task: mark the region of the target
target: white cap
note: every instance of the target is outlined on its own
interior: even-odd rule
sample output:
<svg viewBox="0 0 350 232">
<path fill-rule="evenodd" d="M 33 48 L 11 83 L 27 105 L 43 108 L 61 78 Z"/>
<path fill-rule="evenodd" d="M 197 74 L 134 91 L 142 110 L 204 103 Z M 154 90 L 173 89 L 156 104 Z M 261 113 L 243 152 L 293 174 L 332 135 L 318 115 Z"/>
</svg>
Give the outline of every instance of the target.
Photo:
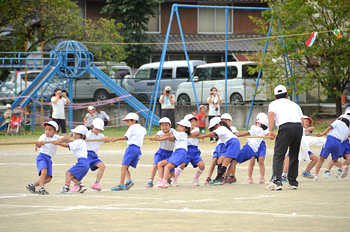
<svg viewBox="0 0 350 232">
<path fill-rule="evenodd" d="M 182 121 L 177 122 L 178 125 L 184 126 L 190 128 L 191 126 L 190 122 L 188 120 L 184 119 L 180 120 Z"/>
<path fill-rule="evenodd" d="M 165 89 L 165 91 L 171 91 L 171 87 L 170 86 L 166 86 Z"/>
<path fill-rule="evenodd" d="M 208 129 L 210 129 L 214 127 L 216 125 L 221 122 L 221 118 L 219 117 L 213 117 L 210 121 L 210 123 Z"/>
<path fill-rule="evenodd" d="M 104 121 L 100 118 L 95 118 L 92 122 L 92 124 L 95 128 L 103 131 L 104 129 Z"/>
<path fill-rule="evenodd" d="M 123 121 L 130 120 L 134 120 L 138 121 L 139 120 L 139 116 L 135 113 L 128 113 L 123 120 Z"/>
<path fill-rule="evenodd" d="M 232 121 L 232 116 L 228 113 L 224 113 L 221 117 L 221 119 L 228 119 L 228 120 Z"/>
<path fill-rule="evenodd" d="M 283 85 L 279 85 L 275 87 L 274 91 L 274 95 L 278 95 L 283 93 L 287 93 L 287 90 L 285 86 Z"/>
<path fill-rule="evenodd" d="M 86 135 L 86 134 L 88 131 L 87 127 L 82 125 L 79 125 L 74 129 L 71 131 L 78 134 Z"/>
<path fill-rule="evenodd" d="M 195 119 L 198 121 L 198 118 L 192 114 L 187 114 L 184 118 L 184 119 L 189 121 L 194 118 Z"/>
<path fill-rule="evenodd" d="M 346 115 L 350 114 L 350 108 L 346 109 L 345 113 Z M 7 108 L 7 105 L 6 106 Z"/>
<path fill-rule="evenodd" d="M 169 123 L 171 126 L 171 121 L 168 117 L 164 117 L 159 120 L 159 124 L 164 123 Z"/>
<path fill-rule="evenodd" d="M 302 118 L 304 119 L 308 119 L 309 121 L 310 126 L 313 122 L 313 120 L 309 117 L 305 115 L 304 114 Z M 350 112 L 349 111 L 349 113 L 350 113 Z"/>
<path fill-rule="evenodd" d="M 255 123 L 259 123 L 268 127 L 268 118 L 266 117 L 261 117 L 255 121 L 257 122 Z"/>
<path fill-rule="evenodd" d="M 200 105 L 198 109 L 199 111 L 200 109 L 200 108 L 204 107 L 205 109 L 206 110 L 207 110 L 207 106 L 205 105 Z"/>
<path fill-rule="evenodd" d="M 86 109 L 91 110 L 95 109 L 94 106 L 87 106 L 89 107 Z"/>
<path fill-rule="evenodd" d="M 11 104 L 6 104 L 6 108 L 11 108 Z"/>
<path fill-rule="evenodd" d="M 54 121 L 48 121 L 50 122 L 45 122 L 44 121 L 43 126 L 46 127 L 46 125 L 50 125 L 54 127 L 56 130 L 57 132 L 59 129 L 59 128 L 58 124 Z"/>
<path fill-rule="evenodd" d="M 268 121 L 268 116 L 264 113 L 262 112 L 257 114 L 255 123 L 259 122 L 259 119 L 267 119 Z"/>
<path fill-rule="evenodd" d="M 345 114 L 342 115 L 338 117 L 340 118 L 344 118 L 348 120 L 350 123 L 350 116 L 349 116 Z"/>
</svg>

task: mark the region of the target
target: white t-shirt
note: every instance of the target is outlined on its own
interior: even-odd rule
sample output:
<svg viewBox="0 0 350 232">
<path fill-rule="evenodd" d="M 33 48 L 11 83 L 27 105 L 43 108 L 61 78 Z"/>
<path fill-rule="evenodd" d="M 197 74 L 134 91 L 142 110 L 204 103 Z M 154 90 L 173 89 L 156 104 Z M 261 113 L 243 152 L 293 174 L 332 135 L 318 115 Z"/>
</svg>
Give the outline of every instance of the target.
<svg viewBox="0 0 350 232">
<path fill-rule="evenodd" d="M 129 145 L 133 144 L 138 146 L 141 147 L 143 143 L 144 135 L 146 135 L 147 132 L 146 129 L 139 124 L 134 124 L 130 126 L 124 136 L 127 138 L 127 144 Z"/>
<path fill-rule="evenodd" d="M 65 119 L 65 115 L 64 106 L 66 104 L 67 100 L 64 98 L 63 97 L 56 102 L 58 103 L 54 104 L 53 102 L 56 98 L 57 97 L 52 97 L 51 99 L 53 112 L 52 114 L 52 118 L 57 119 Z"/>
<path fill-rule="evenodd" d="M 210 98 L 211 99 L 211 103 L 209 105 L 209 110 L 208 114 L 209 116 L 213 116 L 220 115 L 220 105 L 218 97 L 218 95 L 214 96 L 216 97 L 211 96 L 207 98 L 207 102 Z M 219 103 L 216 106 L 212 103 Z M 218 107 L 218 109 L 216 112 L 215 108 Z"/>
<path fill-rule="evenodd" d="M 215 130 L 214 131 L 217 136 L 218 136 L 221 141 L 221 142 L 226 144 L 226 142 L 233 138 L 237 138 L 237 136 L 233 134 L 233 132 L 229 130 L 229 129 L 224 126 L 221 126 L 219 127 Z"/>
<path fill-rule="evenodd" d="M 233 133 L 238 133 L 238 131 L 236 127 L 235 126 L 231 126 L 230 129 L 231 129 Z"/>
<path fill-rule="evenodd" d="M 246 143 L 255 151 L 253 152 L 257 152 L 261 142 L 263 141 L 263 138 L 247 138 L 247 139 Z M 253 125 L 249 131 L 250 136 L 265 136 L 266 132 L 260 127 Z"/>
<path fill-rule="evenodd" d="M 76 159 L 83 158 L 87 158 L 87 151 L 86 144 L 85 140 L 81 139 L 77 139 L 72 142 L 68 143 L 69 149 L 70 150 L 72 150 L 74 155 Z"/>
<path fill-rule="evenodd" d="M 190 146 L 190 145 L 194 146 L 198 146 L 199 141 L 198 138 L 188 138 L 187 141 L 187 145 Z M 195 132 L 198 132 L 198 135 L 200 131 L 198 127 L 195 127 L 191 132 L 191 134 Z"/>
<path fill-rule="evenodd" d="M 96 112 L 96 117 L 99 118 L 103 120 L 108 120 L 111 118 L 104 112 L 106 111 L 100 111 L 101 113 Z"/>
<path fill-rule="evenodd" d="M 97 141 L 95 142 L 87 142 L 86 145 L 87 151 L 94 151 L 96 154 L 98 151 L 100 146 L 103 141 Z M 97 135 L 92 132 L 92 130 L 89 130 L 86 135 L 86 139 L 103 139 L 104 137 L 104 135 L 100 133 L 98 134 Z"/>
<path fill-rule="evenodd" d="M 169 151 L 173 151 L 175 144 L 175 142 L 174 141 L 166 140 L 162 140 L 164 141 L 159 141 L 159 147 L 162 149 Z M 165 134 L 162 130 L 161 130 L 157 132 L 157 134 L 159 137 Z M 176 133 L 176 130 L 172 128 L 171 127 L 169 133 Z"/>
<path fill-rule="evenodd" d="M 333 129 L 329 131 L 328 135 L 329 135 L 340 140 L 341 142 L 345 141 L 348 137 L 349 131 L 349 127 L 343 122 L 339 120 L 336 120 L 331 124 L 330 125 Z"/>
<path fill-rule="evenodd" d="M 285 98 L 281 98 L 283 99 L 278 99 L 270 103 L 268 108 L 268 112 L 274 112 L 275 114 L 275 122 L 277 127 L 285 123 L 301 123 L 301 119 L 303 115 L 302 111 L 299 105 Z"/>
<path fill-rule="evenodd" d="M 177 133 L 173 133 L 173 135 L 176 141 L 175 144 L 175 150 L 178 149 L 182 148 L 186 150 L 187 152 L 187 141 L 188 137 L 187 133 L 183 132 L 175 132 Z"/>
<path fill-rule="evenodd" d="M 47 155 L 51 157 L 54 157 L 56 155 L 57 151 L 57 145 L 52 144 L 54 143 L 48 143 L 50 144 L 46 144 L 40 147 L 40 153 L 46 154 Z M 48 137 L 44 134 L 39 137 L 38 141 L 54 141 L 62 137 L 56 134 L 52 137 Z"/>
</svg>

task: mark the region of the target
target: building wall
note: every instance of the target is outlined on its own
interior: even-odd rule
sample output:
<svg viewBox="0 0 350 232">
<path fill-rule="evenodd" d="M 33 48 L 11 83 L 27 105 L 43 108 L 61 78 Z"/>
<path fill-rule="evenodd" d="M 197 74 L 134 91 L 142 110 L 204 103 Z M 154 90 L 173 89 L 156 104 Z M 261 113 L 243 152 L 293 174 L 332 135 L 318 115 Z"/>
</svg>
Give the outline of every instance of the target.
<svg viewBox="0 0 350 232">
<path fill-rule="evenodd" d="M 261 17 L 261 11 L 255 10 L 236 10 L 235 8 L 233 15 L 233 33 L 238 33 L 236 34 L 245 33 L 257 33 L 253 31 L 255 30 L 253 29 L 258 28 L 256 24 L 248 17 L 250 16 L 257 17 Z"/>
<path fill-rule="evenodd" d="M 108 16 L 108 15 L 100 13 L 102 8 L 102 7 L 106 5 L 106 2 L 100 1 L 86 1 L 86 18 L 91 20 L 98 19 L 102 17 L 103 18 L 107 18 Z"/>
</svg>

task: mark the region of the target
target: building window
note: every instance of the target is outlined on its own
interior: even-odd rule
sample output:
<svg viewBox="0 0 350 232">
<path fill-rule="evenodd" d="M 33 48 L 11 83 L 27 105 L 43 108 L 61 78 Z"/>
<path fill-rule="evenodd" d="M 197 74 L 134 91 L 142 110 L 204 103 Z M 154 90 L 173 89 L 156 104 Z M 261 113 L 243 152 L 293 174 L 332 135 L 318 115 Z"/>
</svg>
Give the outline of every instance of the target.
<svg viewBox="0 0 350 232">
<path fill-rule="evenodd" d="M 144 33 L 160 33 L 161 23 L 161 16 L 160 14 L 161 10 L 161 6 L 159 3 L 159 11 L 157 12 L 155 12 L 155 17 L 151 17 L 149 20 L 148 24 L 146 26 L 148 29 L 149 30 Z"/>
<path fill-rule="evenodd" d="M 224 34 L 225 32 L 225 9 L 205 8 L 198 8 L 198 24 L 197 26 L 199 35 L 200 34 Z M 228 33 L 231 34 L 233 33 L 233 9 L 229 9 L 228 12 Z M 226 5 L 219 4 L 215 4 L 215 6 L 232 6 L 232 4 Z"/>
<path fill-rule="evenodd" d="M 75 3 L 78 5 L 78 6 L 80 10 L 80 11 L 79 13 L 81 18 L 86 19 L 86 2 L 84 1 L 79 1 Z"/>
</svg>

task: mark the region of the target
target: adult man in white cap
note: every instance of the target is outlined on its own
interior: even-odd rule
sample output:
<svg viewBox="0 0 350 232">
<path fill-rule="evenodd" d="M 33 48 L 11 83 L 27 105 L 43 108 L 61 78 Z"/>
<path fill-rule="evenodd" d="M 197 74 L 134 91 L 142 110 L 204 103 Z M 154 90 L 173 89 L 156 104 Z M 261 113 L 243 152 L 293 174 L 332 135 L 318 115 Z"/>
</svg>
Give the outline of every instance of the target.
<svg viewBox="0 0 350 232">
<path fill-rule="evenodd" d="M 174 128 L 175 128 L 175 115 L 174 111 L 175 107 L 175 95 L 173 94 L 171 94 L 171 88 L 170 86 L 166 86 L 164 90 L 162 95 L 160 97 L 159 101 L 161 105 L 161 118 L 164 117 L 168 117 L 171 121 L 171 127 Z"/>
<path fill-rule="evenodd" d="M 288 176 L 289 185 L 288 188 L 291 189 L 296 190 L 298 186 L 298 182 L 296 179 L 298 175 L 298 157 L 303 130 L 302 126 L 303 114 L 299 105 L 287 99 L 288 95 L 286 87 L 282 85 L 279 85 L 274 88 L 275 101 L 271 102 L 268 107 L 269 127 L 269 135 L 276 138 L 274 150 L 272 183 L 265 190 L 282 190 L 282 185 L 281 178 L 283 167 L 283 163 L 286 153 L 289 147 L 289 152 L 290 162 Z M 274 120 L 278 129 L 278 136 L 273 131 L 273 126 Z"/>
</svg>

